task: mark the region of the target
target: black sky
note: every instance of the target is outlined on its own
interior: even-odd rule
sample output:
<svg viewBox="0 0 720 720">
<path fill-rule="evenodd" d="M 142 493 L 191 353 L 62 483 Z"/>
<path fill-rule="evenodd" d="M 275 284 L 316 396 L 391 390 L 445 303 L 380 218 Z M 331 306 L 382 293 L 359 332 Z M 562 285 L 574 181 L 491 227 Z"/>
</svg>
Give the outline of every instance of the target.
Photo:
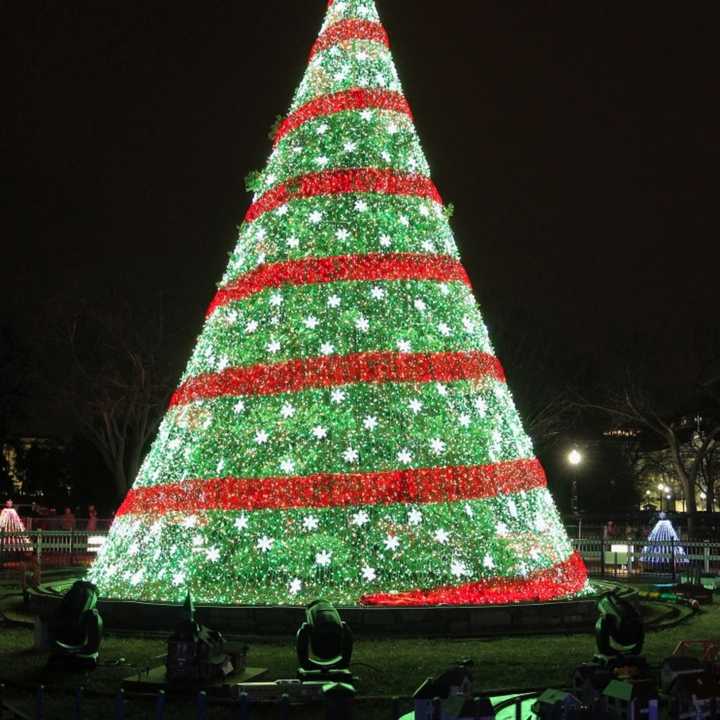
<svg viewBox="0 0 720 720">
<path fill-rule="evenodd" d="M 666 324 L 678 331 L 678 344 L 688 323 L 718 324 L 718 167 L 720 163 L 718 96 L 717 12 L 711 3 L 610 3 L 484 0 L 468 3 L 421 0 L 377 0 L 437 186 L 457 210 L 452 224 L 490 328 L 511 308 L 528 324 L 544 327 L 557 352 L 590 353 L 598 371 Z M 27 0 L 1 4 L 3 44 L 9 51 L 4 87 L 2 256 L 0 260 L 0 317 L 21 329 L 53 299 L 81 296 L 91 300 L 111 288 L 141 307 L 163 293 L 174 306 L 181 353 L 190 348 L 249 201 L 243 185 L 246 173 L 263 165 L 271 148 L 267 133 L 276 116 L 286 112 L 322 20 L 324 0 L 212 0 L 204 3 L 113 0 Z"/>
</svg>

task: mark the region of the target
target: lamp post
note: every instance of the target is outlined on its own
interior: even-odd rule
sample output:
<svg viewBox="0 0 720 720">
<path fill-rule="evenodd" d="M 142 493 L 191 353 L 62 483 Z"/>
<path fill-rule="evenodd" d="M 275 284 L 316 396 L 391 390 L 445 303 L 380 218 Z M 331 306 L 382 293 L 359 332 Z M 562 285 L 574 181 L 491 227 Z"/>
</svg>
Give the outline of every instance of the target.
<svg viewBox="0 0 720 720">
<path fill-rule="evenodd" d="M 578 539 L 581 539 L 582 522 L 579 510 L 578 485 L 577 482 L 578 481 L 577 472 L 573 472 L 571 483 L 571 509 L 578 523 Z M 584 456 L 577 448 L 573 448 L 567 455 L 567 461 L 573 468 L 577 469 L 584 461 Z"/>
</svg>

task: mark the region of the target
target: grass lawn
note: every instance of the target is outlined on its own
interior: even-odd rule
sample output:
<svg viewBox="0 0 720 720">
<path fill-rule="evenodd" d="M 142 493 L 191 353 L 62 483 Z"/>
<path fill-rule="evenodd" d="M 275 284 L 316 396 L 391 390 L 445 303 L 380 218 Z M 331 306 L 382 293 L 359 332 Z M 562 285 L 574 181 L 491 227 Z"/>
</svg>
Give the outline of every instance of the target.
<svg viewBox="0 0 720 720">
<path fill-rule="evenodd" d="M 457 659 L 468 657 L 475 661 L 475 683 L 478 691 L 565 686 L 576 665 L 591 658 L 595 648 L 591 634 L 514 637 L 501 639 L 431 640 L 410 640 L 356 639 L 352 670 L 361 678 L 358 688 L 360 695 L 378 698 L 364 703 L 356 717 L 390 719 L 392 696 L 409 697 L 425 677 L 436 674 Z M 92 698 L 93 694 L 115 695 L 123 680 L 137 668 L 160 664 L 166 646 L 163 639 L 107 636 L 103 646 L 101 660 L 104 665 L 86 677 L 49 677 L 43 672 L 46 655 L 34 651 L 32 629 L 22 627 L 6 627 L 0 630 L 0 681 L 9 685 L 5 694 L 31 714 L 31 689 L 43 683 L 48 689 L 48 707 L 45 718 L 73 717 L 68 711 L 73 703 L 63 693 L 81 684 L 89 691 L 83 717 L 113 717 L 110 699 Z M 650 663 L 658 663 L 670 654 L 678 641 L 684 639 L 720 638 L 720 606 L 712 605 L 676 628 L 648 633 L 644 653 Z M 270 678 L 295 677 L 296 664 L 292 640 L 250 639 L 249 665 L 270 668 Z M 128 698 L 127 718 L 154 718 L 151 700 Z M 193 700 L 169 702 L 167 718 L 195 718 Z M 232 708 L 212 708 L 211 719 L 237 717 Z M 291 717 L 322 717 L 321 710 L 293 709 Z M 253 713 L 253 717 L 279 717 L 275 709 Z"/>
</svg>

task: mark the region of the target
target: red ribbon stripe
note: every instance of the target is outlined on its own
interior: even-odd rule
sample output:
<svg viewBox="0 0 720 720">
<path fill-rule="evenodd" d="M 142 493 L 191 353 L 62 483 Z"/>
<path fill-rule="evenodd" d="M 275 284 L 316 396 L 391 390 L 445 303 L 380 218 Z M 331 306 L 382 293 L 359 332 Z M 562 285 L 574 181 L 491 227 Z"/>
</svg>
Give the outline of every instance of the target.
<svg viewBox="0 0 720 720">
<path fill-rule="evenodd" d="M 351 110 L 378 109 L 403 113 L 412 118 L 412 113 L 409 105 L 403 94 L 393 91 L 356 88 L 349 90 L 319 97 L 302 106 L 283 121 L 278 130 L 274 140 L 275 146 L 288 134 L 312 119 Z"/>
<path fill-rule="evenodd" d="M 409 382 L 413 383 L 446 382 L 492 378 L 505 382 L 505 373 L 497 357 L 478 351 L 463 352 L 426 353 L 372 352 L 319 357 L 268 364 L 230 368 L 220 373 L 211 373 L 191 378 L 181 385 L 171 398 L 170 406 L 184 405 L 195 401 L 226 397 L 269 395 L 298 392 L 308 388 L 319 388 L 361 383 Z"/>
<path fill-rule="evenodd" d="M 253 222 L 264 214 L 277 208 L 292 200 L 308 198 L 325 195 L 334 195 L 354 193 L 373 193 L 425 197 L 442 205 L 442 199 L 436 187 L 430 178 L 424 176 L 399 172 L 389 169 L 358 168 L 343 170 L 332 170 L 301 176 L 288 183 L 283 183 L 268 191 L 249 207 L 245 217 L 245 222 Z"/>
<path fill-rule="evenodd" d="M 319 508 L 406 503 L 433 503 L 483 499 L 545 487 L 546 476 L 538 459 L 513 461 L 489 465 L 410 469 L 379 472 L 260 478 L 220 478 L 188 480 L 183 483 L 134 488 L 129 493 L 116 515 L 135 514 L 157 515 L 173 512 L 201 511 L 280 510 L 295 508 Z"/>
<path fill-rule="evenodd" d="M 442 282 L 461 282 L 469 286 L 470 280 L 462 264 L 453 257 L 445 256 L 405 253 L 371 253 L 363 255 L 353 255 L 307 258 L 264 265 L 243 275 L 218 291 L 206 313 L 208 317 L 218 308 L 231 302 L 241 300 L 266 289 L 290 285 L 296 286 L 300 285 L 356 281 L 399 281 L 422 280 Z"/>
<path fill-rule="evenodd" d="M 334 24 L 319 36 L 311 50 L 309 59 L 310 61 L 320 52 L 334 45 L 353 40 L 361 40 L 378 42 L 389 48 L 389 39 L 387 33 L 382 25 L 376 22 L 360 19 L 347 19 Z"/>
<path fill-rule="evenodd" d="M 448 604 L 453 605 L 504 604 L 519 602 L 541 602 L 575 594 L 584 588 L 587 578 L 587 571 L 583 561 L 578 553 L 573 553 L 568 559 L 551 567 L 523 577 L 502 578 L 498 577 L 477 582 L 454 586 L 426 590 L 420 589 L 405 592 L 376 594 L 363 597 L 360 602 L 365 605 L 417 606 Z"/>
</svg>

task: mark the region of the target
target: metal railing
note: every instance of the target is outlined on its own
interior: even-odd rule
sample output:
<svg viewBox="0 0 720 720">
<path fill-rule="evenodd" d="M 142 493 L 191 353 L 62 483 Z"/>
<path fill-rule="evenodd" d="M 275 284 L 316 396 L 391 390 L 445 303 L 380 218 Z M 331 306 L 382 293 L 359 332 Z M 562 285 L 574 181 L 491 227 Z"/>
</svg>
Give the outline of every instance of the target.
<svg viewBox="0 0 720 720">
<path fill-rule="evenodd" d="M 720 575 L 720 542 L 674 540 L 650 542 L 646 539 L 620 539 L 582 538 L 572 540 L 573 546 L 582 556 L 591 575 L 597 576 L 624 577 L 650 574 L 677 577 L 688 574 Z M 0 532 L 0 570 L 26 569 L 30 565 L 41 570 L 58 567 L 83 567 L 90 564 L 107 537 L 108 530 L 87 531 L 35 530 L 19 533 Z"/>
<path fill-rule="evenodd" d="M 108 535 L 108 530 L 89 531 L 85 530 L 32 530 L 23 532 L 0 532 L 0 571 L 7 572 L 19 571 L 26 572 L 33 571 L 37 573 L 55 567 L 84 567 L 90 564 Z"/>
<path fill-rule="evenodd" d="M 626 577 L 645 575 L 656 575 L 669 576 L 674 579 L 686 575 L 720 575 L 720 543 L 701 541 L 672 540 L 664 541 L 650 541 L 646 539 L 622 539 L 580 538 L 572 541 L 575 548 L 582 556 L 591 575 L 601 576 Z"/>
</svg>

